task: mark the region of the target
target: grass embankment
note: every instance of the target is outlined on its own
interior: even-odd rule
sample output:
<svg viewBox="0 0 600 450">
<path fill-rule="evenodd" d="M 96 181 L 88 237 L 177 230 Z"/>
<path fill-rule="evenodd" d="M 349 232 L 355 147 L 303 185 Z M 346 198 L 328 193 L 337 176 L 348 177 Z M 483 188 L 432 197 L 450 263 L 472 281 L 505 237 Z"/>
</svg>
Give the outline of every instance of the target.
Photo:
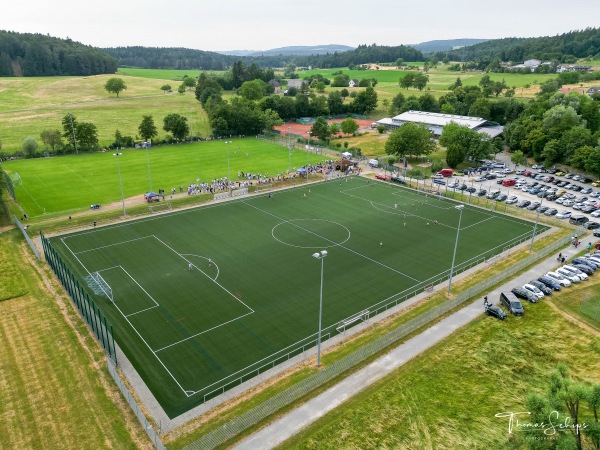
<svg viewBox="0 0 600 450">
<path fill-rule="evenodd" d="M 275 395 L 315 373 L 315 358 L 311 358 L 283 374 L 276 379 L 270 380 L 231 402 L 224 404 L 165 437 L 165 442 L 169 442 L 169 448 L 180 449 L 193 442 L 212 430 L 237 417 Z M 342 344 L 322 351 L 322 366 L 329 365 L 417 317 L 427 312 L 447 300 L 446 292 L 442 290 L 413 306 L 370 327 L 364 331 L 350 338 Z M 511 266 L 528 254 L 528 248 L 524 248 L 507 257 L 494 263 L 487 269 L 461 279 L 457 279 L 453 284 L 453 292 L 461 292 L 483 281 L 493 275 Z M 249 435 L 269 422 L 291 410 L 333 385 L 341 379 L 358 370 L 388 351 L 384 350 L 368 359 L 354 368 L 312 392 L 307 396 L 292 403 L 287 407 L 236 437 L 236 441 Z M 560 230 L 553 234 L 537 240 L 534 246 L 534 252 L 569 233 L 565 230 Z M 404 341 L 434 324 L 435 321 L 407 336 Z"/>
<path fill-rule="evenodd" d="M 139 423 L 107 373 L 104 355 L 48 268 L 33 259 L 18 231 L 0 233 L 0 373 L 1 396 L 0 407 L 0 448 L 28 449 L 137 448 L 153 448 Z"/>
<path fill-rule="evenodd" d="M 597 331 L 576 327 L 543 300 L 540 304 L 527 304 L 525 316 L 521 318 L 510 317 L 505 321 L 482 317 L 438 344 L 385 378 L 357 395 L 301 433 L 283 444 L 281 448 L 434 448 L 440 449 L 471 448 L 499 449 L 512 447 L 514 439 L 508 432 L 507 419 L 495 418 L 496 412 L 523 411 L 526 396 L 533 392 L 543 395 L 548 384 L 548 373 L 561 361 L 568 365 L 574 378 L 593 383 L 600 382 L 600 349 Z M 554 295 L 551 301 L 559 303 L 574 301 L 582 295 L 577 287 Z M 593 289 L 596 296 L 600 294 L 600 284 L 590 285 L 586 289 Z"/>
</svg>

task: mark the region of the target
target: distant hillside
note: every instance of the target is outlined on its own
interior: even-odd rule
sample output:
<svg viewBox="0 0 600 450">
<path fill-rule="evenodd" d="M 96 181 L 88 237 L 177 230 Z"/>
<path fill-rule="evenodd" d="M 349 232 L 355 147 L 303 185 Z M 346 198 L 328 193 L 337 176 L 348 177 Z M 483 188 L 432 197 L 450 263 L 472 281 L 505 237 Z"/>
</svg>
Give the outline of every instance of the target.
<svg viewBox="0 0 600 450">
<path fill-rule="evenodd" d="M 448 53 L 449 58 L 456 61 L 466 61 L 491 60 L 497 58 L 501 61 L 521 62 L 528 59 L 553 60 L 561 62 L 567 62 L 571 59 L 583 58 L 600 54 L 600 28 L 588 28 L 580 31 L 573 31 L 559 35 L 533 38 L 508 38 L 492 40 L 459 49 Z M 439 52 L 439 58 L 445 55 Z"/>
<path fill-rule="evenodd" d="M 118 61 L 119 66 L 159 69 L 205 70 L 223 70 L 229 67 L 241 57 L 229 56 L 213 52 L 184 48 L 160 48 L 152 47 L 132 46 L 128 47 L 105 48 L 104 50 Z"/>
<path fill-rule="evenodd" d="M 221 51 L 217 52 L 225 55 L 246 56 L 302 56 L 319 55 L 338 52 L 344 52 L 354 50 L 354 47 L 344 45 L 330 44 L 325 45 L 311 46 L 289 46 L 265 50 L 255 51 L 257 50 L 243 50 Z"/>
<path fill-rule="evenodd" d="M 8 77 L 59 76 L 84 76 L 116 73 L 117 63 L 115 59 L 99 49 L 66 39 L 61 39 L 39 34 L 22 33 L 0 30 L 0 76 Z"/>
<path fill-rule="evenodd" d="M 419 50 L 424 53 L 445 52 L 451 51 L 458 48 L 462 47 L 469 46 L 488 41 L 490 39 L 471 39 L 466 38 L 462 39 L 438 40 L 428 41 L 417 44 L 410 44 L 410 46 Z"/>
<path fill-rule="evenodd" d="M 329 53 L 341 52 L 345 52 L 354 50 L 354 47 L 343 45 L 329 44 L 331 45 L 307 46 L 289 46 L 262 51 L 258 51 L 248 56 L 276 56 L 281 55 L 300 56 L 321 55 Z"/>
</svg>

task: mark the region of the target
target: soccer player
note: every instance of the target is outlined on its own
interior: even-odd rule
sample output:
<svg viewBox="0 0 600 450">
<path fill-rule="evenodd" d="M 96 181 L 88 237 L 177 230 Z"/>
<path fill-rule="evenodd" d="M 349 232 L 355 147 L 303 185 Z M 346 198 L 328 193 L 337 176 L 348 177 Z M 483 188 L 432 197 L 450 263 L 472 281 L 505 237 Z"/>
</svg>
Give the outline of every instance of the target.
<svg viewBox="0 0 600 450">
<path fill-rule="evenodd" d="M 190 261 L 188 264 L 188 270 L 189 270 L 191 271 L 193 267 L 193 265 Z"/>
</svg>

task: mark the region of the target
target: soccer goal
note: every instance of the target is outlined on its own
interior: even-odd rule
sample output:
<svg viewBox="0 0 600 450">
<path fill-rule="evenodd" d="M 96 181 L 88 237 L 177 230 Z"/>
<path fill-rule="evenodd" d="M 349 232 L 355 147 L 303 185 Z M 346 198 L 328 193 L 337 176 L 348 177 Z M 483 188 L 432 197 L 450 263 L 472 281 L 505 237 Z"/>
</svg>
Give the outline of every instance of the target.
<svg viewBox="0 0 600 450">
<path fill-rule="evenodd" d="M 172 203 L 170 202 L 163 202 L 152 205 L 149 205 L 149 211 L 150 213 L 154 213 L 163 211 L 167 211 L 172 210 Z"/>
<path fill-rule="evenodd" d="M 17 172 L 13 172 L 15 173 L 10 174 L 10 178 L 12 182 L 14 187 L 22 187 L 23 184 L 20 176 Z"/>
<path fill-rule="evenodd" d="M 90 274 L 93 281 L 94 282 L 92 287 L 95 293 L 99 295 L 103 294 L 106 296 L 114 303 L 113 295 L 111 287 L 107 283 L 98 272 L 95 272 Z"/>
</svg>

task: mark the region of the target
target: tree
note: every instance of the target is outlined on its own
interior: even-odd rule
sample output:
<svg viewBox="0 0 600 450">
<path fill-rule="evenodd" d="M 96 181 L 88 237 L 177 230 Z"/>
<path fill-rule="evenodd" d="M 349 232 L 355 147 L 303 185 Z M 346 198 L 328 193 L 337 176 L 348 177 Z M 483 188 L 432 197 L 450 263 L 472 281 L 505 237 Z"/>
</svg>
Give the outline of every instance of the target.
<svg viewBox="0 0 600 450">
<path fill-rule="evenodd" d="M 397 58 L 397 60 L 395 62 L 396 67 L 399 68 L 403 66 L 404 62 L 403 58 Z"/>
<path fill-rule="evenodd" d="M 195 88 L 196 84 L 196 80 L 192 77 L 184 77 L 182 84 L 186 89 L 188 89 Z"/>
<path fill-rule="evenodd" d="M 331 134 L 331 136 L 334 136 L 340 133 L 341 130 L 340 125 L 339 123 L 335 122 L 334 122 L 329 125 L 329 130 Z"/>
<path fill-rule="evenodd" d="M 259 79 L 248 81 L 244 82 L 241 87 L 236 92 L 243 97 L 249 100 L 259 100 L 265 96 L 267 83 Z"/>
<path fill-rule="evenodd" d="M 422 91 L 426 86 L 429 80 L 429 76 L 425 74 L 419 73 L 417 73 L 414 78 L 413 85 L 416 88 L 420 91 Z"/>
<path fill-rule="evenodd" d="M 91 151 L 98 149 L 98 136 L 97 127 L 91 123 L 79 122 L 76 129 L 77 141 L 79 149 Z"/>
<path fill-rule="evenodd" d="M 183 95 L 185 93 L 186 89 L 186 88 L 183 83 L 179 85 L 177 91 L 180 95 Z"/>
<path fill-rule="evenodd" d="M 62 118 L 63 133 L 62 135 L 72 147 L 74 150 L 76 147 L 76 131 L 78 123 L 75 116 L 69 113 Z"/>
<path fill-rule="evenodd" d="M 586 170 L 590 171 L 600 177 L 600 142 L 590 154 L 587 159 L 585 166 Z"/>
<path fill-rule="evenodd" d="M 451 168 L 455 168 L 463 161 L 468 158 L 472 160 L 484 159 L 490 155 L 493 151 L 492 141 L 487 137 L 476 131 L 470 129 L 466 126 L 462 126 L 455 123 L 450 123 L 444 127 L 439 139 L 440 144 L 446 147 L 448 151 L 446 158 L 448 164 Z"/>
<path fill-rule="evenodd" d="M 138 128 L 139 135 L 146 141 L 148 141 L 152 139 L 158 135 L 158 132 L 151 115 L 146 115 L 148 116 L 143 116 L 142 122 L 140 124 Z"/>
<path fill-rule="evenodd" d="M 346 134 L 350 134 L 354 135 L 357 130 L 359 129 L 359 125 L 358 124 L 353 118 L 349 117 L 348 117 L 341 122 L 340 127 L 342 132 Z"/>
<path fill-rule="evenodd" d="M 343 98 L 340 91 L 331 91 L 328 96 L 327 101 L 328 109 L 332 115 L 340 114 L 345 112 L 345 107 L 343 102 Z"/>
<path fill-rule="evenodd" d="M 110 93 L 115 93 L 118 98 L 120 92 L 127 89 L 127 87 L 123 79 L 114 77 L 116 78 L 111 78 L 106 82 L 105 86 L 105 90 Z"/>
<path fill-rule="evenodd" d="M 171 133 L 175 139 L 181 141 L 185 139 L 189 132 L 189 127 L 187 123 L 187 118 L 179 114 L 173 113 L 164 117 L 163 122 L 163 129 L 166 131 Z"/>
<path fill-rule="evenodd" d="M 339 75 L 335 75 L 333 81 L 331 85 L 333 87 L 348 87 L 350 79 L 348 75 L 342 74 L 337 74 Z"/>
<path fill-rule="evenodd" d="M 317 137 L 321 140 L 325 140 L 331 136 L 331 132 L 326 120 L 321 116 L 319 116 L 311 128 L 311 134 Z"/>
<path fill-rule="evenodd" d="M 170 86 L 172 85 L 166 84 L 162 86 L 161 87 L 160 89 L 164 91 L 166 93 L 170 91 L 171 91 L 172 87 Z"/>
<path fill-rule="evenodd" d="M 523 164 L 526 160 L 524 153 L 519 150 L 512 153 L 511 158 L 511 162 L 516 166 L 523 165 Z"/>
<path fill-rule="evenodd" d="M 350 106 L 351 110 L 357 113 L 362 114 L 366 114 L 374 110 L 377 106 L 377 94 L 373 87 L 369 87 L 364 90 L 358 93 Z"/>
<path fill-rule="evenodd" d="M 444 167 L 443 161 L 439 159 L 434 159 L 431 163 L 430 170 L 431 168 L 432 173 L 436 173 L 442 170 Z"/>
<path fill-rule="evenodd" d="M 31 158 L 34 157 L 38 148 L 38 144 L 36 140 L 33 136 L 27 136 L 24 140 L 22 144 L 22 149 L 24 153 L 27 158 Z"/>
<path fill-rule="evenodd" d="M 349 96 L 349 92 L 348 89 L 345 88 L 340 90 L 340 95 L 343 97 L 341 98 L 345 98 Z"/>
<path fill-rule="evenodd" d="M 392 131 L 385 145 L 385 150 L 388 155 L 395 155 L 401 157 L 408 155 L 426 155 L 432 152 L 435 147 L 435 145 L 431 138 L 431 132 L 425 125 L 412 123 L 408 122 Z"/>
<path fill-rule="evenodd" d="M 402 88 L 408 89 L 408 88 L 413 86 L 416 74 L 414 73 L 407 73 L 400 79 L 399 83 Z"/>
<path fill-rule="evenodd" d="M 50 147 L 53 151 L 62 144 L 62 138 L 61 134 L 59 130 L 43 130 L 40 136 L 42 141 L 46 146 L 46 147 Z"/>
</svg>

